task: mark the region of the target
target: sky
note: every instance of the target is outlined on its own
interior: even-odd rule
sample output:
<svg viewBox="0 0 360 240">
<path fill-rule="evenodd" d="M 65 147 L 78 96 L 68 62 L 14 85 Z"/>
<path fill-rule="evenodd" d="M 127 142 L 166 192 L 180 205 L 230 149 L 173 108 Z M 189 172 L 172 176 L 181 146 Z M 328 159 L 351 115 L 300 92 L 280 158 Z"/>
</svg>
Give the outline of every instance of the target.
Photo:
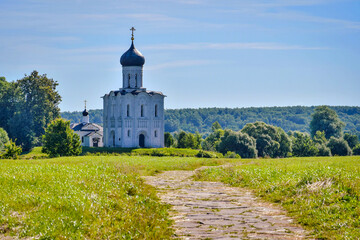
<svg viewBox="0 0 360 240">
<path fill-rule="evenodd" d="M 60 105 L 61 111 L 83 111 L 85 99 L 89 109 L 102 109 L 102 95 L 122 87 L 122 70 L 118 59 L 131 45 L 131 26 L 136 27 L 134 45 L 145 57 L 143 85 L 149 90 L 160 91 L 167 95 L 164 108 L 235 107 L 338 105 L 360 106 L 360 0 L 151 0 L 0 0 L 0 76 L 4 76 L 9 81 L 20 79 L 36 70 L 41 74 L 45 74 L 59 83 L 58 90 L 63 99 Z"/>
</svg>

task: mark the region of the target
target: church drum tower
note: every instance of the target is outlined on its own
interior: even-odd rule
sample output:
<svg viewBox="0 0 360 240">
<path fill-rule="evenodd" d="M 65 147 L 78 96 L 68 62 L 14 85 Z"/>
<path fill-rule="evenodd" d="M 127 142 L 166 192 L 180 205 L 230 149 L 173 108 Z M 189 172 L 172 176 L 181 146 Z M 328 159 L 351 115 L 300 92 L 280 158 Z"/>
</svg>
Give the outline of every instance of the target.
<svg viewBox="0 0 360 240">
<path fill-rule="evenodd" d="M 145 62 L 145 57 L 134 47 L 134 28 L 131 28 L 132 34 L 132 42 L 130 48 L 121 56 L 120 61 L 122 68 L 122 86 L 119 90 L 113 91 L 103 96 L 103 101 L 104 147 L 114 147 L 135 148 L 140 147 L 157 148 L 164 147 L 164 100 L 165 96 L 160 92 L 146 90 L 143 86 L 143 66 Z"/>
</svg>

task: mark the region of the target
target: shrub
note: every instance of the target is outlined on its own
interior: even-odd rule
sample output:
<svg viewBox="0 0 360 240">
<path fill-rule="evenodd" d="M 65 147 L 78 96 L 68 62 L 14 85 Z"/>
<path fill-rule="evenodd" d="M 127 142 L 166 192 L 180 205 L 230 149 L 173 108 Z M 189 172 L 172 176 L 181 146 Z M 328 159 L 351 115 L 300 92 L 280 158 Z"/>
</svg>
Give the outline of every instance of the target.
<svg viewBox="0 0 360 240">
<path fill-rule="evenodd" d="M 353 150 L 353 155 L 360 155 L 360 144 L 358 144 L 353 148 L 352 152 Z"/>
<path fill-rule="evenodd" d="M 70 127 L 70 122 L 63 119 L 56 119 L 50 123 L 47 128 L 43 137 L 43 143 L 44 145 L 42 151 L 48 154 L 52 157 L 57 156 L 66 156 L 79 155 L 82 150 L 80 143 L 80 138 Z"/>
<path fill-rule="evenodd" d="M 174 144 L 174 139 L 172 135 L 168 132 L 165 132 L 164 137 L 164 143 L 165 147 L 172 147 Z"/>
<path fill-rule="evenodd" d="M 316 148 L 318 149 L 318 153 L 317 156 L 331 156 L 331 152 L 330 148 L 329 148 L 324 144 L 316 144 Z"/>
<path fill-rule="evenodd" d="M 11 140 L 5 144 L 5 150 L 4 154 L 1 155 L 2 158 L 8 159 L 12 158 L 13 159 L 17 159 L 20 154 L 22 153 L 22 149 L 21 146 L 16 146 L 15 142 L 14 142 Z"/>
<path fill-rule="evenodd" d="M 209 158 L 217 158 L 217 155 L 214 153 L 209 152 L 201 150 L 196 154 L 196 157 Z"/>
<path fill-rule="evenodd" d="M 4 149 L 5 145 L 9 140 L 7 132 L 2 128 L 0 128 L 0 152 Z"/>
<path fill-rule="evenodd" d="M 354 148 L 358 143 L 359 145 L 359 139 L 357 135 L 353 135 L 348 133 L 345 133 L 344 136 L 344 140 L 346 140 L 350 148 Z"/>
<path fill-rule="evenodd" d="M 242 157 L 238 154 L 234 152 L 229 151 L 223 156 L 226 158 L 240 158 Z"/>
<path fill-rule="evenodd" d="M 327 146 L 330 148 L 332 156 L 333 155 L 344 156 L 351 155 L 352 153 L 352 151 L 348 144 L 343 138 L 339 138 L 331 137 L 329 141 Z"/>
<path fill-rule="evenodd" d="M 256 122 L 254 123 L 249 123 L 245 125 L 241 132 L 247 134 L 252 137 L 256 140 L 256 148 L 258 152 L 258 157 L 266 157 L 268 156 L 273 158 L 280 157 L 286 157 L 291 150 L 291 141 L 287 134 L 281 128 L 270 125 L 263 122 Z"/>
<path fill-rule="evenodd" d="M 255 139 L 249 136 L 248 134 L 240 132 L 235 132 L 231 130 L 225 130 L 224 135 L 221 139 L 221 141 L 218 146 L 218 151 L 224 154 L 230 151 L 234 152 L 238 154 L 243 158 L 256 158 L 257 156 L 256 143 Z"/>
<path fill-rule="evenodd" d="M 315 144 L 312 140 L 308 134 L 300 132 L 294 132 L 293 136 L 292 147 L 292 152 L 293 156 L 302 157 L 315 156 L 317 155 L 319 151 Z"/>
</svg>

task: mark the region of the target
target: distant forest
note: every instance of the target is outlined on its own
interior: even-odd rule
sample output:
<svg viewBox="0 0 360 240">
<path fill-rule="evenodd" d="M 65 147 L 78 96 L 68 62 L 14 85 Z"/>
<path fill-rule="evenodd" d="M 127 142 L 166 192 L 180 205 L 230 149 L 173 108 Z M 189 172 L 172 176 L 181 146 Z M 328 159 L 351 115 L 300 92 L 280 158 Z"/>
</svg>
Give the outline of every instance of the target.
<svg viewBox="0 0 360 240">
<path fill-rule="evenodd" d="M 236 131 L 242 129 L 245 124 L 257 121 L 262 121 L 268 124 L 280 127 L 287 132 L 291 130 L 296 131 L 309 132 L 309 124 L 311 119 L 311 115 L 314 111 L 314 107 L 292 106 L 294 107 L 262 107 L 240 108 L 211 108 L 189 109 L 171 109 L 165 110 L 165 131 L 172 133 L 181 130 L 194 133 L 197 131 L 202 134 L 207 135 L 211 130 L 211 126 L 213 122 L 218 121 L 223 128 L 228 128 Z M 360 107 L 336 106 L 331 106 L 337 113 L 339 117 L 346 125 L 344 130 L 360 136 Z M 60 116 L 73 122 L 79 122 L 82 117 L 82 112 L 62 112 Z M 102 110 L 89 110 L 90 121 L 102 125 Z"/>
</svg>

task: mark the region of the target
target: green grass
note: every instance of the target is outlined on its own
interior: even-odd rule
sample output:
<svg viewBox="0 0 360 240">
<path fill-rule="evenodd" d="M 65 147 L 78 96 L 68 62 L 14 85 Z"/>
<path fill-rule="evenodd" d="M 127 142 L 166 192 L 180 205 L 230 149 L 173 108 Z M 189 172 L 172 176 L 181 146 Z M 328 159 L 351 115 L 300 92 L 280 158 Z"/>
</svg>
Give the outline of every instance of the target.
<svg viewBox="0 0 360 240">
<path fill-rule="evenodd" d="M 83 147 L 82 155 L 120 155 L 120 154 L 124 155 L 141 156 L 169 156 L 190 157 L 196 157 L 200 150 L 191 149 L 171 148 L 108 148 L 110 147 L 99 148 Z M 220 158 L 224 156 L 221 153 L 205 151 L 202 152 L 208 153 L 214 157 Z"/>
<path fill-rule="evenodd" d="M 233 185 L 253 189 L 256 194 L 266 200 L 280 204 L 302 225 L 313 233 L 315 238 L 332 239 L 360 239 L 360 156 L 354 156 L 352 157 L 324 157 L 302 158 L 276 159 L 241 160 L 242 164 L 231 167 L 212 168 L 201 171 L 195 178 L 199 180 L 220 181 Z"/>
<path fill-rule="evenodd" d="M 138 174 L 152 174 L 166 170 L 182 169 L 187 170 L 194 169 L 202 165 L 218 165 L 224 163 L 228 159 L 211 159 L 168 157 L 114 156 L 83 156 L 81 157 L 69 157 L 35 160 L 0 160 L 0 238 L 10 235 L 20 238 L 31 237 L 42 239 L 169 239 L 173 233 L 168 215 L 168 206 L 160 203 L 154 189 L 144 184 Z"/>
<path fill-rule="evenodd" d="M 23 159 L 38 159 L 47 158 L 48 156 L 48 154 L 44 153 L 42 153 L 42 147 L 35 147 L 28 152 L 23 152 L 23 154 L 18 158 Z"/>
</svg>

